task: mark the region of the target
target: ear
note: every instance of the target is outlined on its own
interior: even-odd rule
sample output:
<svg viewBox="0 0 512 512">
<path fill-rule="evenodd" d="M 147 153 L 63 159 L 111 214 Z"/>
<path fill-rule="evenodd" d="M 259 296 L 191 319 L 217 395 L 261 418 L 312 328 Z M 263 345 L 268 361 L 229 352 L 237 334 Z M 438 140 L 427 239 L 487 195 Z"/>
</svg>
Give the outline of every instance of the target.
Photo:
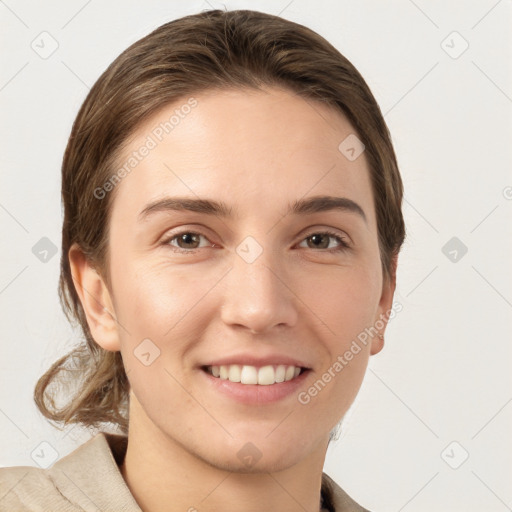
<svg viewBox="0 0 512 512">
<path fill-rule="evenodd" d="M 120 343 L 119 336 L 113 303 L 109 290 L 103 279 L 87 259 L 76 242 L 70 249 L 68 255 L 73 281 L 86 316 L 88 325 L 93 338 L 99 346 L 108 351 L 120 351 Z"/>
<path fill-rule="evenodd" d="M 379 332 L 382 336 L 382 338 L 377 335 L 373 336 L 371 346 L 370 354 L 374 355 L 380 352 L 384 345 L 384 332 L 389 319 L 393 304 L 393 298 L 396 287 L 396 272 L 398 260 L 398 254 L 396 254 L 392 257 L 390 275 L 388 279 L 384 278 L 383 283 L 382 292 L 377 312 L 378 314 L 375 319 L 374 324 Z"/>
</svg>

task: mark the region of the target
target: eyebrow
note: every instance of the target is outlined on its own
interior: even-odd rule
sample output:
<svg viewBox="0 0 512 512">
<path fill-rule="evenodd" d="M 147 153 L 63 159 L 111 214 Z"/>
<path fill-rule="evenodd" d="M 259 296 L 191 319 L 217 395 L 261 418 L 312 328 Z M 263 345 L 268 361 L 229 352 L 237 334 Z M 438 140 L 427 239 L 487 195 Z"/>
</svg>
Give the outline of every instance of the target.
<svg viewBox="0 0 512 512">
<path fill-rule="evenodd" d="M 188 211 L 227 218 L 232 216 L 232 208 L 228 207 L 224 202 L 215 200 L 183 197 L 170 197 L 155 201 L 147 205 L 139 214 L 139 221 L 145 221 L 149 217 L 158 212 L 183 211 Z M 367 218 L 364 211 L 359 204 L 348 198 L 331 196 L 316 196 L 297 200 L 291 206 L 290 204 L 286 214 L 305 215 L 334 210 L 358 214 L 367 224 Z"/>
</svg>

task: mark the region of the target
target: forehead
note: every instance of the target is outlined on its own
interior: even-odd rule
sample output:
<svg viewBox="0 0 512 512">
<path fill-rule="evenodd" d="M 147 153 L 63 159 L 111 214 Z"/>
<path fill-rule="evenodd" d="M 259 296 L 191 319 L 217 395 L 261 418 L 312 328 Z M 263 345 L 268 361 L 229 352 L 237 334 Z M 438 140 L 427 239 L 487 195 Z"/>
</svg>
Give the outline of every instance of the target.
<svg viewBox="0 0 512 512">
<path fill-rule="evenodd" d="M 164 197 L 179 196 L 218 198 L 242 215 L 263 214 L 262 205 L 265 200 L 265 210 L 271 215 L 304 196 L 317 195 L 344 196 L 363 204 L 370 221 L 374 217 L 371 185 L 364 151 L 356 160 L 349 160 L 339 145 L 349 137 L 355 137 L 355 130 L 342 113 L 318 102 L 300 97 L 290 91 L 274 88 L 261 90 L 235 90 L 207 91 L 164 106 L 141 124 L 127 142 L 117 162 L 119 168 L 124 166 L 129 172 L 116 187 L 113 210 L 140 212 L 146 204 Z"/>
</svg>

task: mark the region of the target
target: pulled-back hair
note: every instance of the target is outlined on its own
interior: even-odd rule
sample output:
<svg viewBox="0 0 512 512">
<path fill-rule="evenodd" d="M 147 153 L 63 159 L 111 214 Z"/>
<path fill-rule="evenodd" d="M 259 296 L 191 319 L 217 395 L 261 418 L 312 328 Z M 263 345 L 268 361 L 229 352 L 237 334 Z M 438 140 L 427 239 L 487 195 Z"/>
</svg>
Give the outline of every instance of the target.
<svg viewBox="0 0 512 512">
<path fill-rule="evenodd" d="M 115 175 L 119 165 L 118 158 L 129 138 L 143 121 L 163 106 L 209 90 L 242 89 L 260 89 L 267 86 L 284 88 L 305 99 L 321 102 L 344 114 L 365 146 L 375 207 L 382 270 L 385 281 L 394 276 L 393 257 L 398 254 L 405 237 L 405 227 L 401 209 L 403 187 L 389 133 L 380 109 L 365 81 L 357 70 L 336 48 L 315 32 L 301 25 L 270 14 L 246 10 L 225 11 L 210 10 L 168 22 L 133 44 L 118 56 L 94 84 L 81 107 L 74 122 L 62 163 L 62 199 L 64 211 L 59 296 L 64 312 L 71 323 L 80 327 L 84 335 L 79 345 L 57 361 L 39 378 L 34 391 L 34 399 L 40 412 L 57 425 L 79 424 L 89 428 L 111 423 L 124 433 L 128 432 L 129 386 L 120 352 L 105 351 L 93 339 L 78 295 L 75 289 L 68 256 L 71 246 L 76 243 L 110 288 L 108 261 L 109 217 L 116 191 L 101 196 L 97 191 Z M 57 403 L 56 398 L 64 396 L 64 403 Z"/>
</svg>

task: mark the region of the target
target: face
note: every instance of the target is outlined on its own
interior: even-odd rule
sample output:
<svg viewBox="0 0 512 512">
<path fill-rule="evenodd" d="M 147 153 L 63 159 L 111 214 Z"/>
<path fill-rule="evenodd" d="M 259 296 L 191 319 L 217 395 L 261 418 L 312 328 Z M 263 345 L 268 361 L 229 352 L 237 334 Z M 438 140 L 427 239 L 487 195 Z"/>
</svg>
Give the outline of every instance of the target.
<svg viewBox="0 0 512 512">
<path fill-rule="evenodd" d="M 131 412 L 154 434 L 178 444 L 189 452 L 215 466 L 239 471 L 248 470 L 239 452 L 250 441 L 262 456 L 257 470 L 287 468 L 327 445 L 329 432 L 344 415 L 359 390 L 370 355 L 382 349 L 382 342 L 374 335 L 345 358 L 357 338 L 391 309 L 394 285 L 383 282 L 370 177 L 364 152 L 355 160 L 347 158 L 337 147 L 355 130 L 341 113 L 278 88 L 261 91 L 219 91 L 197 94 L 194 108 L 181 108 L 187 100 L 164 107 L 145 122 L 131 138 L 119 160 L 119 169 L 137 152 L 137 165 L 115 186 L 109 233 L 111 292 L 102 296 L 118 322 L 109 328 L 105 320 L 88 317 L 95 340 L 107 350 L 120 350 L 131 387 Z M 233 383 L 207 374 L 202 367 L 230 361 L 258 368 L 271 363 L 308 368 L 293 380 L 269 385 Z M 157 130 L 179 109 L 179 121 L 168 134 Z M 236 381 L 237 369 L 226 369 Z M 333 201 L 312 201 L 324 196 Z"/>
</svg>

